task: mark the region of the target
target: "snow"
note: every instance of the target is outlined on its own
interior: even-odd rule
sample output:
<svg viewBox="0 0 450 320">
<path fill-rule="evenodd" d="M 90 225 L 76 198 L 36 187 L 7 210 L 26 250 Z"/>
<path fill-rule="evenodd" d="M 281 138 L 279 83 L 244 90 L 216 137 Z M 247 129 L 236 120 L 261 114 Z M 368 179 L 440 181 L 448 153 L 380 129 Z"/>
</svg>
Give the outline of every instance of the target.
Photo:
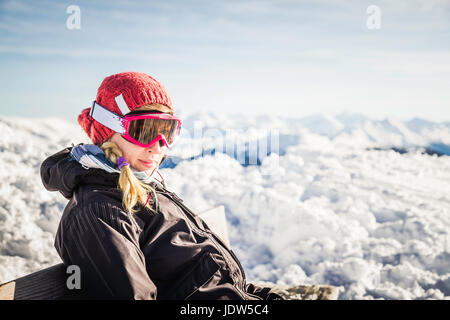
<svg viewBox="0 0 450 320">
<path fill-rule="evenodd" d="M 75 143 L 88 141 L 86 137 L 77 124 L 54 118 L 40 119 L 30 119 L 10 117 L 0 117 L 0 157 L 2 165 L 0 167 L 0 179 L 2 183 L 0 187 L 0 283 L 16 278 L 60 262 L 59 258 L 53 246 L 54 238 L 60 217 L 67 201 L 61 194 L 46 191 L 42 184 L 39 172 L 40 164 L 47 156 Z"/>
<path fill-rule="evenodd" d="M 328 284 L 339 287 L 339 299 L 450 299 L 450 152 L 450 123 L 436 123 L 417 118 L 406 122 L 390 117 L 383 120 L 374 120 L 358 114 L 325 115 L 317 114 L 301 119 L 269 116 L 227 116 L 208 113 L 186 116 L 184 124 L 185 134 L 170 154 L 180 159 L 172 167 L 161 170 L 169 189 L 177 193 L 191 209 L 199 213 L 220 206 L 224 207 L 231 246 L 245 268 L 248 281 L 285 285 Z M 77 124 L 58 119 L 32 119 L 0 117 L 0 158 L 3 164 L 0 170 L 0 246 L 0 283 L 16 278 L 60 262 L 53 245 L 57 224 L 67 200 L 57 193 L 45 191 L 40 179 L 39 165 L 47 156 L 74 143 L 88 141 Z M 259 152 L 257 165 L 249 163 L 254 145 L 266 142 L 275 137 L 270 154 Z M 227 143 L 238 147 L 232 152 L 222 153 Z M 426 147 L 438 151 L 443 155 L 423 153 Z M 404 153 L 393 151 L 392 146 L 405 149 Z M 203 134 L 215 129 L 215 134 Z"/>
</svg>

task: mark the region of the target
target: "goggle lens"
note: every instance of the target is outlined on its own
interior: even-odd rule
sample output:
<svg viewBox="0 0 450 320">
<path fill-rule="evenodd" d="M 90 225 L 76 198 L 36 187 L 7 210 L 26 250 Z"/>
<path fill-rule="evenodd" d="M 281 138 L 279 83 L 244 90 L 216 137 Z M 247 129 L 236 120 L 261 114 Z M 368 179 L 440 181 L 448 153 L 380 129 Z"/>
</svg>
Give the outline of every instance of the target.
<svg viewBox="0 0 450 320">
<path fill-rule="evenodd" d="M 159 134 L 163 134 L 166 140 L 169 145 L 173 144 L 174 141 L 177 135 L 178 121 L 173 119 L 137 119 L 129 122 L 128 133 L 132 138 L 142 144 L 147 144 L 154 140 Z"/>
</svg>

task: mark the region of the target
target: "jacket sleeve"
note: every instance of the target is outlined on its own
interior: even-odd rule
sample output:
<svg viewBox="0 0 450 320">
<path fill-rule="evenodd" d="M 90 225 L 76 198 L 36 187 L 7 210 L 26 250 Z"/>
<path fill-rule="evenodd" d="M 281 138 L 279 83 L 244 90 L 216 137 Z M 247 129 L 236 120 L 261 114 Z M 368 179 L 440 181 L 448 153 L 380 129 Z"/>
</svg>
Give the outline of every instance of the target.
<svg viewBox="0 0 450 320">
<path fill-rule="evenodd" d="M 247 292 L 251 294 L 256 295 L 260 297 L 265 300 L 284 300 L 280 295 L 274 292 L 271 292 L 271 288 L 269 287 L 263 287 L 249 283 L 245 285 L 246 292 Z"/>
<path fill-rule="evenodd" d="M 60 256 L 67 265 L 76 265 L 80 268 L 81 276 L 81 289 L 90 297 L 96 299 L 142 299 L 147 300 L 156 299 L 157 289 L 147 272 L 145 262 L 145 258 L 139 246 L 139 236 L 136 221 L 121 209 L 106 202 L 104 203 L 92 203 L 81 209 L 75 208 L 65 220 L 61 222 L 56 235 L 55 246 Z"/>
</svg>

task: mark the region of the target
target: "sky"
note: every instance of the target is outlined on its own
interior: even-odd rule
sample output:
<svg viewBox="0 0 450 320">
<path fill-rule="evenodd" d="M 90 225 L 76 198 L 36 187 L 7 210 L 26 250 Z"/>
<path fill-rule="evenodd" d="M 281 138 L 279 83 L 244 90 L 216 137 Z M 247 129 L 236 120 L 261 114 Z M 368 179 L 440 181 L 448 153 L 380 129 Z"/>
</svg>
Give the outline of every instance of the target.
<svg viewBox="0 0 450 320">
<path fill-rule="evenodd" d="M 61 117 L 74 121 L 82 109 L 90 106 L 101 82 L 107 75 L 127 71 L 138 71 L 150 74 L 164 85 L 172 98 L 176 114 L 203 112 L 256 115 L 267 114 L 301 117 L 317 113 L 336 115 L 343 112 L 360 113 L 375 119 L 394 117 L 404 121 L 417 117 L 433 121 L 450 121 L 450 0 L 348 1 L 323 0 L 313 1 L 271 0 L 249 1 L 236 0 L 218 1 L 11 1 L 0 0 L 0 115 L 28 117 Z M 68 28 L 73 25 L 74 12 L 67 9 L 73 4 L 79 8 L 79 28 Z"/>
</svg>

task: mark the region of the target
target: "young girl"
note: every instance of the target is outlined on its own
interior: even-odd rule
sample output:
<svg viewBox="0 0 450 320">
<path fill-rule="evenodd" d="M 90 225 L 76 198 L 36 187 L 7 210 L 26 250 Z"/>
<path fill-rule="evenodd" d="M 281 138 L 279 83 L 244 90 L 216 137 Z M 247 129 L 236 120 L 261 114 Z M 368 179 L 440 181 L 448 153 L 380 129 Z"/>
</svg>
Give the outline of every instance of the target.
<svg viewBox="0 0 450 320">
<path fill-rule="evenodd" d="M 41 174 L 44 186 L 51 191 L 60 191 L 69 201 L 62 215 L 55 241 L 55 246 L 65 265 L 77 265 L 81 272 L 81 288 L 87 297 L 102 299 L 240 299 L 257 300 L 282 298 L 267 287 L 260 287 L 246 282 L 244 271 L 239 261 L 232 251 L 206 224 L 203 220 L 185 206 L 177 195 L 167 190 L 158 170 L 168 148 L 172 147 L 180 132 L 181 120 L 175 116 L 171 100 L 163 86 L 151 76 L 143 73 L 125 72 L 106 77 L 99 88 L 96 99 L 91 108 L 84 109 L 77 120 L 94 144 L 82 144 L 67 148 L 49 157 L 42 163 Z"/>
</svg>

